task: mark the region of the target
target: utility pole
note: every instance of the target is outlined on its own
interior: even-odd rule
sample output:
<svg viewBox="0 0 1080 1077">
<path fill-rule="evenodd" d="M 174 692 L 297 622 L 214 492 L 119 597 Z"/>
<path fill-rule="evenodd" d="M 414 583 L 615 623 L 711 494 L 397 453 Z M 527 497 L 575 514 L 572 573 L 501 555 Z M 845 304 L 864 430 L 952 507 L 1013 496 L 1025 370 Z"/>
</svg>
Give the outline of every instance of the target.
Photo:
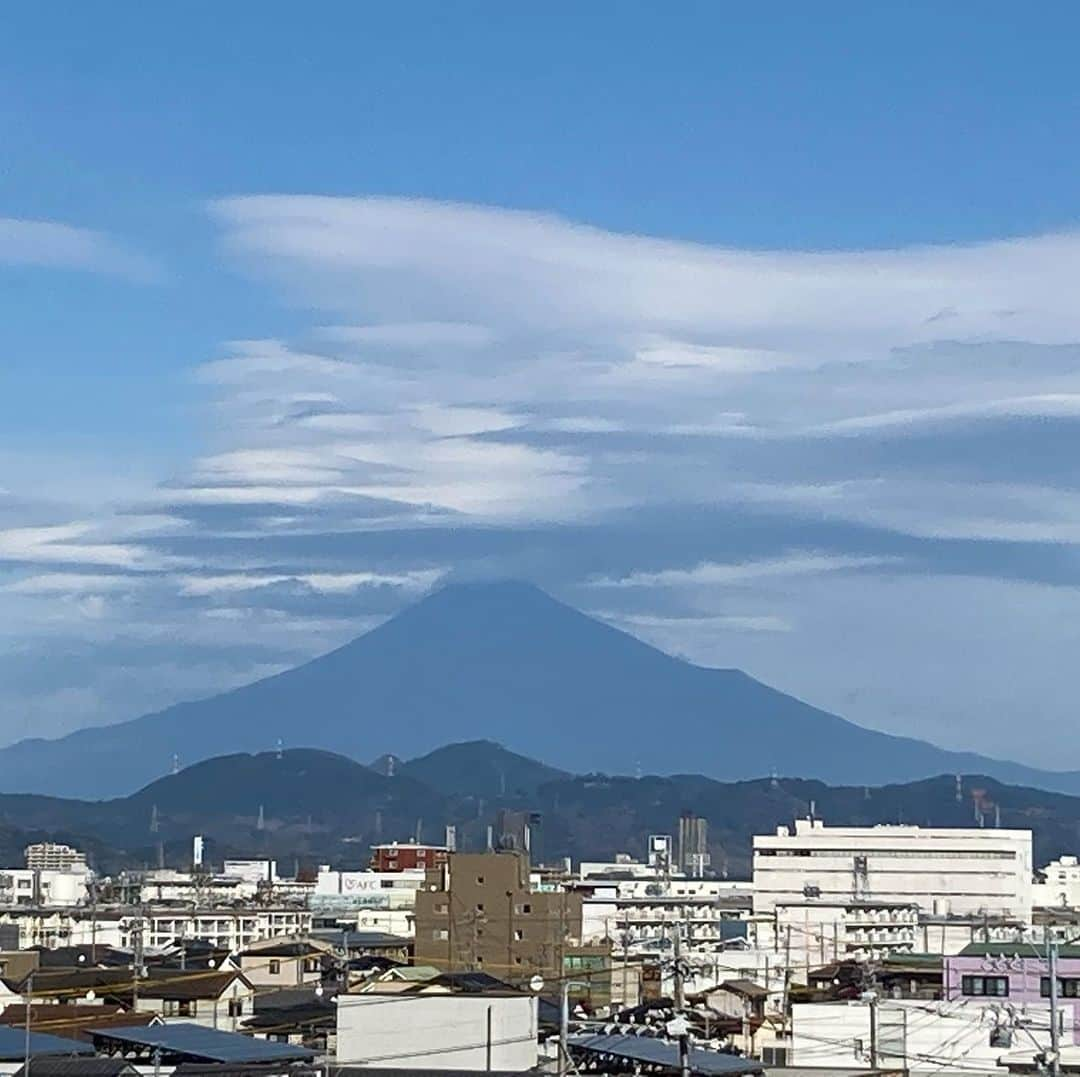
<svg viewBox="0 0 1080 1077">
<path fill-rule="evenodd" d="M 131 929 L 133 956 L 133 972 L 132 1013 L 137 1012 L 138 995 L 140 979 L 144 972 L 144 942 L 143 935 L 144 927 L 143 910 L 141 907 Z"/>
<path fill-rule="evenodd" d="M 674 948 L 674 1007 L 680 1013 L 685 1009 L 685 996 L 682 957 L 682 920 L 675 923 Z"/>
<path fill-rule="evenodd" d="M 1058 980 L 1057 970 L 1058 944 L 1052 938 L 1048 938 L 1048 959 L 1050 1015 L 1050 1039 L 1051 1043 L 1049 1068 L 1051 1077 L 1060 1077 L 1059 1027 Z"/>
<path fill-rule="evenodd" d="M 28 975 L 26 983 L 27 987 L 25 995 L 25 1031 L 24 1054 L 24 1077 L 30 1077 L 31 1057 L 31 1021 L 34 974 L 32 970 Z"/>
<path fill-rule="evenodd" d="M 684 968 L 682 952 L 682 936 L 684 924 L 683 914 L 684 910 L 680 908 L 680 916 L 675 925 L 674 948 L 674 1003 L 676 1012 L 675 1019 L 671 1024 L 676 1025 L 679 1049 L 679 1065 L 681 1077 L 690 1077 L 689 1048 L 689 1026 L 685 1012 L 685 995 Z"/>
<path fill-rule="evenodd" d="M 876 1069 L 878 1065 L 878 997 L 876 991 L 870 992 L 869 1005 L 870 1031 L 870 1069 Z"/>
<path fill-rule="evenodd" d="M 564 980 L 561 986 L 560 1003 L 559 1045 L 558 1052 L 557 1069 L 558 1077 L 566 1077 L 570 1063 L 568 1040 L 569 1024 L 569 992 L 572 987 L 577 988 L 588 987 L 586 983 Z"/>
</svg>

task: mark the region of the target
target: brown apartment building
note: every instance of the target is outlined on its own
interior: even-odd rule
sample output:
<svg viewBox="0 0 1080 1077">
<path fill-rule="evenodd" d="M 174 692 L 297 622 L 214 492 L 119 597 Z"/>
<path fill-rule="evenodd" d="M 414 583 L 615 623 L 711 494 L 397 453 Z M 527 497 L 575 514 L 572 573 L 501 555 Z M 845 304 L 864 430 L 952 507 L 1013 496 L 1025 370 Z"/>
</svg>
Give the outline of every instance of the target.
<svg viewBox="0 0 1080 1077">
<path fill-rule="evenodd" d="M 567 952 L 580 944 L 582 929 L 582 895 L 560 891 L 532 891 L 530 887 L 530 861 L 527 853 L 515 850 L 481 854 L 451 853 L 445 867 L 428 872 L 426 885 L 417 893 L 415 927 L 415 963 L 430 965 L 449 971 L 480 970 L 510 982 L 523 982 L 537 974 L 554 981 L 561 977 Z"/>
</svg>

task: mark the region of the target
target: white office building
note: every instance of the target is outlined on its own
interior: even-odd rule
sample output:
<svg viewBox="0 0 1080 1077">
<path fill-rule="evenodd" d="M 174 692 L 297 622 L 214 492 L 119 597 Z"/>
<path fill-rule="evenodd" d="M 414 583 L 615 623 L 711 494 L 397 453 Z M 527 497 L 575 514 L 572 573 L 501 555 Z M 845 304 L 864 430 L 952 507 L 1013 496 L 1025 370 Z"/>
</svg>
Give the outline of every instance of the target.
<svg viewBox="0 0 1080 1077">
<path fill-rule="evenodd" d="M 1034 884 L 1034 903 L 1037 908 L 1080 908 L 1080 859 L 1076 856 L 1063 856 L 1047 865 L 1038 872 L 1042 880 Z"/>
<path fill-rule="evenodd" d="M 912 904 L 926 915 L 1011 917 L 1030 922 L 1032 903 L 1032 832 L 993 828 L 926 828 L 904 825 L 883 825 L 871 827 L 828 827 L 820 820 L 797 820 L 793 829 L 779 827 L 775 835 L 755 836 L 753 846 L 754 915 L 773 913 L 777 906 L 811 901 Z"/>
</svg>

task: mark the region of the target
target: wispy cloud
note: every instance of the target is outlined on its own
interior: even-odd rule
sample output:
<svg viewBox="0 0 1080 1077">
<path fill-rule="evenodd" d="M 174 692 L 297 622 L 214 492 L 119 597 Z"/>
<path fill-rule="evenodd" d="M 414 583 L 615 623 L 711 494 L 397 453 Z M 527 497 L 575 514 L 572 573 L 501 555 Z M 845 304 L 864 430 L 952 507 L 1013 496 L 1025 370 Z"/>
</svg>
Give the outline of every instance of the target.
<svg viewBox="0 0 1080 1077">
<path fill-rule="evenodd" d="M 127 277 L 137 281 L 153 281 L 161 278 L 163 270 L 159 262 L 147 256 L 130 249 L 106 233 L 52 221 L 0 217 L 0 265 L 69 269 L 110 274 Z"/>
<path fill-rule="evenodd" d="M 780 558 L 732 563 L 702 562 L 688 568 L 671 568 L 653 572 L 636 571 L 617 578 L 599 578 L 591 583 L 598 587 L 689 587 L 742 585 L 765 579 L 877 568 L 896 562 L 891 558 L 841 556 L 803 552 Z"/>
<path fill-rule="evenodd" d="M 1052 606 L 1062 616 L 1080 579 L 1080 483 L 1071 464 L 1080 415 L 1080 314 L 1069 284 L 1080 267 L 1080 234 L 879 251 L 748 251 L 607 232 L 543 214 L 401 199 L 264 196 L 227 199 L 211 206 L 231 267 L 274 286 L 290 306 L 294 334 L 226 343 L 194 373 L 206 400 L 207 449 L 147 492 L 139 488 L 94 517 L 73 493 L 68 516 L 57 505 L 31 511 L 15 470 L 2 481 L 14 494 L 0 502 L 0 585 L 10 647 L 110 639 L 111 666 L 94 701 L 62 692 L 51 705 L 101 715 L 120 690 L 145 701 L 124 675 L 133 633 L 183 649 L 202 688 L 300 660 L 378 622 L 438 580 L 479 572 L 526 575 L 655 643 L 714 665 L 739 665 L 796 692 L 803 677 L 823 703 L 904 728 L 875 685 L 888 680 L 888 633 L 862 635 L 835 595 L 844 595 L 862 614 L 906 624 L 905 655 L 955 663 L 958 684 L 978 677 L 953 633 L 973 625 L 943 606 L 957 596 L 986 605 L 980 622 L 1006 618 L 1016 593 L 1033 612 L 1042 600 L 1032 581 L 1059 584 Z M 123 271 L 111 240 L 61 231 L 0 230 L 0 259 Z M 853 700 L 835 699 L 815 671 L 839 655 L 868 673 Z M 923 604 L 923 635 L 912 629 L 911 593 Z M 161 680 L 177 692 L 182 671 L 165 669 Z"/>
</svg>

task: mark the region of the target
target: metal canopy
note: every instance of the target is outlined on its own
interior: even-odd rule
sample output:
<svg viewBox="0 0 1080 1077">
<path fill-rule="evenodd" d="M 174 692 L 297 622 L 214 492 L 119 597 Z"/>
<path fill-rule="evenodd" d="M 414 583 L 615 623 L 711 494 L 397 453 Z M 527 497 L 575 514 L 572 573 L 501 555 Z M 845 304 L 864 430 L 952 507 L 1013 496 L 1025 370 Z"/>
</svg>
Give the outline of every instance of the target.
<svg viewBox="0 0 1080 1077">
<path fill-rule="evenodd" d="M 163 1060 L 244 1063 L 299 1061 L 312 1061 L 315 1056 L 312 1051 L 289 1044 L 255 1039 L 246 1035 L 207 1028 L 196 1023 L 179 1023 L 89 1030 L 95 1045 L 104 1049 L 120 1047 L 152 1056 L 159 1051 Z"/>
<path fill-rule="evenodd" d="M 678 1044 L 654 1037 L 627 1035 L 577 1035 L 568 1037 L 568 1043 L 571 1048 L 596 1054 L 675 1071 L 680 1069 Z M 714 1077 L 731 1077 L 762 1072 L 762 1064 L 758 1061 L 692 1046 L 688 1054 L 691 1072 Z"/>
<path fill-rule="evenodd" d="M 29 1038 L 29 1049 L 31 1057 L 86 1055 L 92 1055 L 95 1049 L 89 1044 L 71 1039 L 32 1031 Z M 23 1061 L 26 1049 L 26 1035 L 23 1029 L 5 1025 L 0 1027 L 0 1061 Z"/>
</svg>

